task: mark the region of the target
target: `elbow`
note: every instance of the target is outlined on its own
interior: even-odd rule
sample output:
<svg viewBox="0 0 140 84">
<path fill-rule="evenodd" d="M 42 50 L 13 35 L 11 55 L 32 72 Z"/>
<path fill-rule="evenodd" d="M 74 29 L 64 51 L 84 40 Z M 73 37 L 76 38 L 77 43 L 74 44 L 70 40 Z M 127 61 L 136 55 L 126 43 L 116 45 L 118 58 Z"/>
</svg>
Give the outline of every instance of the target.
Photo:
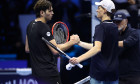
<svg viewBox="0 0 140 84">
<path fill-rule="evenodd" d="M 96 47 L 95 52 L 96 50 L 96 54 L 97 53 L 101 52 L 101 48 L 100 47 Z"/>
<path fill-rule="evenodd" d="M 25 52 L 28 53 L 29 53 L 29 48 L 25 48 Z"/>
<path fill-rule="evenodd" d="M 58 55 L 59 53 L 60 52 L 54 51 L 53 50 L 53 55 Z"/>
<path fill-rule="evenodd" d="M 29 50 L 25 50 L 26 53 L 29 53 Z"/>
<path fill-rule="evenodd" d="M 97 48 L 97 53 L 101 52 L 101 48 Z"/>
</svg>

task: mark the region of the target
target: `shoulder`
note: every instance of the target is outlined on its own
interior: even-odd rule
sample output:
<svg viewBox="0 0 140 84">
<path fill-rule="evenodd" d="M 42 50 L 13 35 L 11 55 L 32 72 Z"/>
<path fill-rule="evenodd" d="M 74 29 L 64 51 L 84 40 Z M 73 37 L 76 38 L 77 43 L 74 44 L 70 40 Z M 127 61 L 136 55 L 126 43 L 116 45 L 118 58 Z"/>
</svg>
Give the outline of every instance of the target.
<svg viewBox="0 0 140 84">
<path fill-rule="evenodd" d="M 34 20 L 33 20 L 27 25 L 27 29 L 28 31 L 31 27 L 32 29 L 32 24 L 36 21 Z"/>
<path fill-rule="evenodd" d="M 140 30 L 139 29 L 129 28 L 129 35 L 132 37 L 139 38 L 140 34 Z"/>
<path fill-rule="evenodd" d="M 128 27 L 128 31 L 132 31 L 131 32 L 138 30 L 130 27 Z"/>
<path fill-rule="evenodd" d="M 128 27 L 127 33 L 128 32 L 130 34 L 137 34 L 138 29 L 136 29 Z"/>
<path fill-rule="evenodd" d="M 40 21 L 39 21 L 35 23 L 39 28 L 44 29 L 49 29 L 49 28 L 48 24 L 44 23 Z"/>
<path fill-rule="evenodd" d="M 28 26 L 34 23 L 36 21 L 33 20 L 29 22 L 31 23 L 28 24 Z"/>
<path fill-rule="evenodd" d="M 95 30 L 95 32 L 103 30 L 103 28 L 102 24 L 98 24 L 100 25 L 96 25 Z"/>
<path fill-rule="evenodd" d="M 107 29 L 105 28 L 109 29 L 113 29 L 118 30 L 118 26 L 116 24 L 112 23 L 102 23 L 98 25 L 94 28 L 100 28 Z"/>
<path fill-rule="evenodd" d="M 103 24 L 101 23 L 97 25 L 96 24 L 95 29 L 100 28 L 104 27 L 103 26 Z"/>
<path fill-rule="evenodd" d="M 51 29 L 48 24 L 43 23 L 39 23 L 41 24 L 37 26 L 39 26 L 38 31 L 45 32 L 43 33 L 47 32 L 51 32 Z"/>
</svg>

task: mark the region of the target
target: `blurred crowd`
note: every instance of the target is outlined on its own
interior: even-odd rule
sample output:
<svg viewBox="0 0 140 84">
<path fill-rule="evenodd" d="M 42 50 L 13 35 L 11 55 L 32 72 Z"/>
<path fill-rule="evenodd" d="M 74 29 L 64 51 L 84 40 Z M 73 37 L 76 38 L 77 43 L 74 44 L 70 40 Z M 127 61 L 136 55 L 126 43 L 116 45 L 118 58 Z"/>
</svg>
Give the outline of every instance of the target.
<svg viewBox="0 0 140 84">
<path fill-rule="evenodd" d="M 0 54 L 10 54 L 12 53 L 17 54 L 17 59 L 24 59 L 25 57 L 24 49 L 24 45 L 22 41 L 21 34 L 22 36 L 21 31 L 19 26 L 18 15 L 21 14 L 27 14 L 32 13 L 32 5 L 35 0 L 1 0 L 0 3 L 0 13 L 1 11 L 0 16 Z"/>
<path fill-rule="evenodd" d="M 140 15 L 139 11 L 140 7 L 140 0 L 113 0 L 115 4 L 116 8 L 116 10 L 122 10 L 122 9 L 126 11 L 123 11 L 129 13 L 125 15 L 129 16 L 128 17 L 130 24 L 130 26 L 133 28 L 137 28 L 135 29 L 140 28 L 140 21 L 139 23 L 140 19 L 139 21 L 140 17 L 139 19 Z"/>
</svg>

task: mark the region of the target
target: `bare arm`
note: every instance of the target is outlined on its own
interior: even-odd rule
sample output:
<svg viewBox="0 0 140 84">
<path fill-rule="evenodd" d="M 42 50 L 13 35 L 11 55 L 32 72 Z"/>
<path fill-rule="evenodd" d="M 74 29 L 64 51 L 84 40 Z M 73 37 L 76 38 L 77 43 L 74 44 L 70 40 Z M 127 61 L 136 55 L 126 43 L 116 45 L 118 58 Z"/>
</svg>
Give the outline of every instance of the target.
<svg viewBox="0 0 140 84">
<path fill-rule="evenodd" d="M 28 38 L 26 34 L 26 36 L 25 47 L 25 52 L 28 53 L 29 53 L 29 49 L 28 42 Z"/>
<path fill-rule="evenodd" d="M 92 43 L 88 43 L 80 41 L 78 44 L 80 46 L 85 49 L 90 50 L 93 46 L 93 44 Z"/>
<path fill-rule="evenodd" d="M 60 50 L 65 51 L 75 44 L 79 42 L 80 40 L 78 38 L 74 38 L 75 36 L 74 37 L 72 36 L 71 35 L 70 39 L 71 40 L 63 44 L 56 44 L 55 40 L 54 39 L 50 41 L 51 43 L 60 49 Z M 58 54 L 58 52 L 56 50 L 49 46 L 49 47 L 53 53 L 54 54 Z"/>
<path fill-rule="evenodd" d="M 74 57 L 70 59 L 70 62 L 74 64 L 80 63 L 81 62 L 87 59 L 92 57 L 93 56 L 94 56 L 101 51 L 101 49 L 102 43 L 99 41 L 95 41 L 95 46 L 93 47 L 87 52 L 77 58 Z"/>
<path fill-rule="evenodd" d="M 74 35 L 70 36 L 70 41 L 66 42 L 67 43 L 57 45 L 57 47 L 61 49 L 62 51 L 66 51 L 68 49 L 72 46 L 78 43 L 79 43 L 80 40 L 78 35 Z"/>
<path fill-rule="evenodd" d="M 53 48 L 47 44 L 47 46 L 50 48 L 51 52 L 55 55 L 59 53 Z M 50 41 L 51 43 L 57 47 L 56 41 L 54 39 Z"/>
<path fill-rule="evenodd" d="M 76 44 L 76 43 L 72 41 L 69 41 L 64 44 L 61 44 L 57 45 L 58 47 L 59 48 L 63 51 L 65 51 L 75 44 Z"/>
<path fill-rule="evenodd" d="M 101 51 L 101 47 L 102 43 L 99 41 L 95 41 L 95 46 L 93 47 L 87 52 L 79 57 L 78 56 L 79 62 L 80 62 L 92 57 L 93 56 L 100 52 Z"/>
</svg>

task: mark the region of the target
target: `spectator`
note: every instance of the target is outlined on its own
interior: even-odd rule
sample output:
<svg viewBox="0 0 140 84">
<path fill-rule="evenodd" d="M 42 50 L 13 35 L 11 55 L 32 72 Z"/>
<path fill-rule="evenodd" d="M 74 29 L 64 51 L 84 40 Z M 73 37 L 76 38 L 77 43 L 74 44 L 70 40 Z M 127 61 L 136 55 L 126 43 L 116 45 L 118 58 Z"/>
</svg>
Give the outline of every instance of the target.
<svg viewBox="0 0 140 84">
<path fill-rule="evenodd" d="M 119 35 L 119 45 L 121 52 L 119 56 L 119 84 L 140 84 L 140 30 L 137 30 L 133 28 L 129 27 L 128 27 L 127 23 L 128 25 L 128 20 L 125 14 L 119 12 L 114 15 L 114 22 L 118 25 Z"/>
</svg>

